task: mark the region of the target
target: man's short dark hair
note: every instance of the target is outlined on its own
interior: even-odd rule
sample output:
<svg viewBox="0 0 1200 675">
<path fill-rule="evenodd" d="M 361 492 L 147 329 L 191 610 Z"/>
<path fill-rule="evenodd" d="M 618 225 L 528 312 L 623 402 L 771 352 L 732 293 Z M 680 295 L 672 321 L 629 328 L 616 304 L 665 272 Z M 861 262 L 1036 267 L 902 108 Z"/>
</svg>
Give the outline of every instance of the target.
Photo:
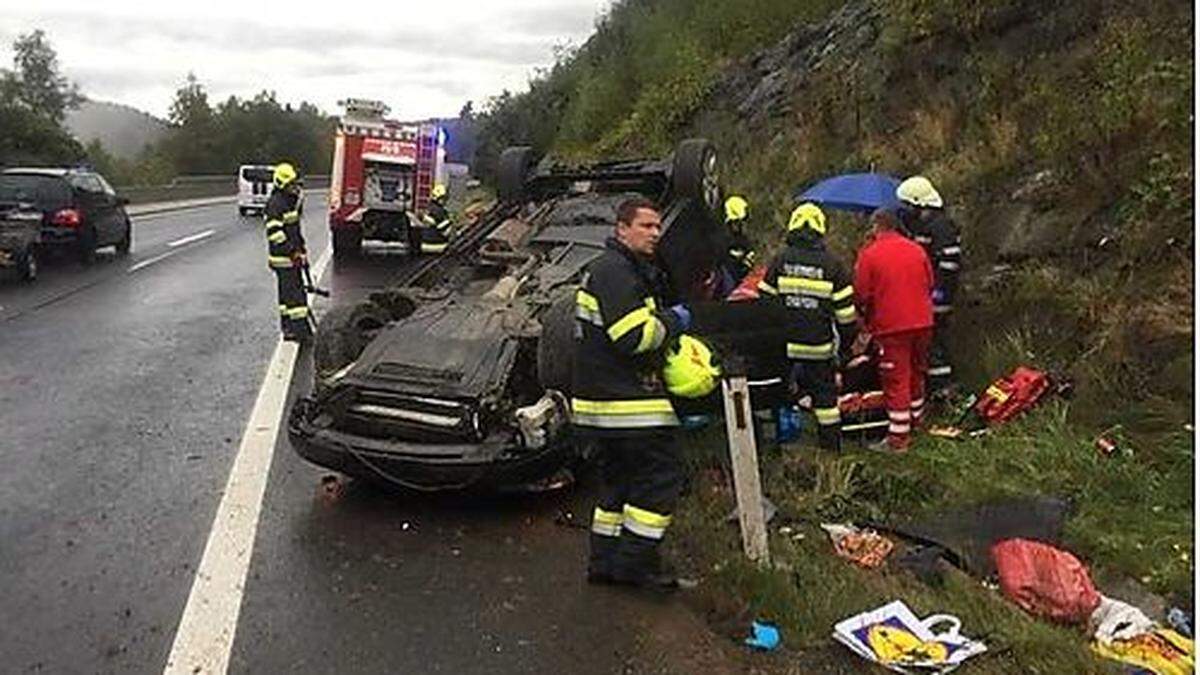
<svg viewBox="0 0 1200 675">
<path fill-rule="evenodd" d="M 880 208 L 872 212 L 870 219 L 871 225 L 877 227 L 882 230 L 897 230 L 900 224 L 896 214 L 890 210 L 884 208 Z"/>
<path fill-rule="evenodd" d="M 638 209 L 649 209 L 657 212 L 657 207 L 655 203 L 649 199 L 644 197 L 632 197 L 621 202 L 616 211 L 617 221 L 619 223 L 631 224 L 636 217 Z"/>
</svg>

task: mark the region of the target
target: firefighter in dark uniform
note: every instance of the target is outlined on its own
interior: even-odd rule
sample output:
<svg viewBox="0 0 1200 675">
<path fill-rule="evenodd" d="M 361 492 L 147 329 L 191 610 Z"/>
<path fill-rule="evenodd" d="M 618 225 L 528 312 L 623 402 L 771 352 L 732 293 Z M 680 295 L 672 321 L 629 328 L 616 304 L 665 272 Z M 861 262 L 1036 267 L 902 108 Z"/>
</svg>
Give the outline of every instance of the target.
<svg viewBox="0 0 1200 675">
<path fill-rule="evenodd" d="M 302 267 L 307 264 L 305 242 L 300 227 L 300 192 L 297 174 L 292 164 L 282 163 L 273 168 L 273 189 L 264 210 L 265 227 L 268 244 L 268 265 L 275 273 L 278 285 L 278 298 L 281 327 L 285 341 L 304 341 L 311 337 L 307 296 L 302 275 Z"/>
<path fill-rule="evenodd" d="M 749 237 L 744 233 L 749 214 L 749 204 L 743 197 L 735 195 L 728 198 L 724 205 L 729 238 L 726 267 L 733 279 L 733 287 L 737 286 L 753 267 L 756 255 Z"/>
<path fill-rule="evenodd" d="M 429 205 L 421 218 L 422 224 L 420 235 L 420 253 L 425 254 L 442 254 L 448 246 L 451 222 L 450 215 L 445 203 L 447 195 L 446 187 L 442 184 L 435 184 L 431 191 Z"/>
<path fill-rule="evenodd" d="M 682 465 L 672 437 L 679 423 L 661 375 L 669 348 L 690 322 L 691 314 L 683 304 L 666 308 L 667 291 L 665 274 L 652 262 L 662 230 L 661 217 L 652 201 L 632 197 L 618 208 L 616 228 L 603 254 L 589 265 L 576 298 L 575 357 L 573 382 L 572 415 L 577 432 L 597 440 L 601 449 L 598 458 L 603 487 L 593 515 L 588 581 L 595 583 L 626 583 L 645 587 L 670 588 L 677 584 L 674 576 L 664 571 L 657 549 L 667 530 L 683 483 Z"/>
<path fill-rule="evenodd" d="M 758 288 L 763 293 L 781 298 L 793 317 L 792 330 L 786 349 L 798 390 L 798 396 L 811 395 L 812 408 L 818 424 L 818 439 L 821 447 L 836 451 L 841 449 L 841 430 L 836 383 L 836 358 L 840 352 L 844 359 L 856 337 L 857 321 L 851 277 L 843 266 L 825 247 L 826 219 L 820 208 L 810 203 L 803 203 L 794 210 L 788 223 L 787 246 L 773 261 Z"/>
<path fill-rule="evenodd" d="M 936 395 L 946 393 L 953 384 L 953 369 L 948 339 L 954 300 L 958 290 L 962 251 L 959 228 L 945 212 L 943 199 L 928 179 L 922 176 L 912 176 L 898 186 L 896 194 L 901 206 L 899 213 L 902 224 L 912 238 L 925 249 L 931 263 L 935 278 L 933 294 L 934 332 L 930 350 L 927 389 Z"/>
</svg>

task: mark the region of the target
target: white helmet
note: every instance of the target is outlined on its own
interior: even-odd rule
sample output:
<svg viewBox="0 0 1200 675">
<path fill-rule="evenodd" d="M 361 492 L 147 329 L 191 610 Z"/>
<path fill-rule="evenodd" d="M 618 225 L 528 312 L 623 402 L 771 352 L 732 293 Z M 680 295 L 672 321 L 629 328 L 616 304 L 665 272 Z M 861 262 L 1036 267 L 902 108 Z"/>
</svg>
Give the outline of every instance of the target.
<svg viewBox="0 0 1200 675">
<path fill-rule="evenodd" d="M 903 203 L 922 208 L 943 208 L 943 199 L 928 179 L 918 175 L 904 180 L 898 187 L 896 191 L 896 198 Z"/>
</svg>

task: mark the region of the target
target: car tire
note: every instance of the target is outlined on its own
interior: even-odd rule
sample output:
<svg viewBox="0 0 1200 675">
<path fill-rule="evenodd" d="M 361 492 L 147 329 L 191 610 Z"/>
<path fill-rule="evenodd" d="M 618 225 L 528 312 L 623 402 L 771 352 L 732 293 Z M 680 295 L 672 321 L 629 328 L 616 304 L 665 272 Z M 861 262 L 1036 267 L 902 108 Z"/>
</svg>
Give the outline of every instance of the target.
<svg viewBox="0 0 1200 675">
<path fill-rule="evenodd" d="M 36 280 L 39 273 L 37 255 L 33 247 L 28 247 L 17 261 L 17 269 L 20 279 L 24 282 L 32 282 Z"/>
<path fill-rule="evenodd" d="M 124 234 L 122 239 L 115 244 L 115 251 L 118 256 L 126 256 L 130 254 L 132 243 L 132 226 L 130 221 L 126 220 Z"/>
<path fill-rule="evenodd" d="M 315 383 L 318 394 L 326 387 L 326 380 L 332 375 L 355 361 L 365 348 L 392 319 L 391 314 L 383 307 L 373 302 L 368 301 L 331 308 L 320 317 L 314 344 Z"/>
<path fill-rule="evenodd" d="M 335 260 L 345 260 L 357 257 L 361 253 L 362 237 L 361 230 L 344 228 L 342 229 L 334 229 L 332 232 L 332 238 L 333 256 Z"/>
<path fill-rule="evenodd" d="M 498 196 L 501 201 L 507 203 L 522 201 L 526 195 L 526 184 L 529 172 L 534 163 L 534 152 L 532 148 L 527 146 L 516 146 L 507 148 L 500 154 L 497 167 L 497 180 Z"/>
<path fill-rule="evenodd" d="M 90 265 L 95 262 L 98 243 L 97 234 L 94 228 L 88 227 L 80 231 L 76 244 L 76 251 L 78 259 L 83 265 Z"/>
<path fill-rule="evenodd" d="M 708 139 L 688 139 L 679 143 L 674 154 L 672 165 L 672 189 L 677 198 L 692 198 L 714 213 L 719 212 L 721 205 L 721 197 L 718 170 L 719 166 L 716 148 Z"/>
<path fill-rule="evenodd" d="M 240 217 L 246 217 L 249 215 L 249 211 L 247 208 L 243 207 L 239 207 L 238 212 Z"/>
<path fill-rule="evenodd" d="M 553 389 L 569 396 L 572 388 L 574 357 L 575 298 L 573 293 L 558 298 L 543 314 L 541 318 L 542 330 L 537 349 L 537 372 L 539 384 L 546 389 Z"/>
</svg>

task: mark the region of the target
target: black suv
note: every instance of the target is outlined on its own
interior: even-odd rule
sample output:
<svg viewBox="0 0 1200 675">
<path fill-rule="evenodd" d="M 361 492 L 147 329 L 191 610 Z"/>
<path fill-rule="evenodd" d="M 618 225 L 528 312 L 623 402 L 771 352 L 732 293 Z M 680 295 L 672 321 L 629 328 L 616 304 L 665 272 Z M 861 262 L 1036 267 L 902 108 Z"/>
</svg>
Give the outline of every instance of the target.
<svg viewBox="0 0 1200 675">
<path fill-rule="evenodd" d="M 125 255 L 130 251 L 132 235 L 131 222 L 124 208 L 128 200 L 117 195 L 114 189 L 97 173 L 84 169 L 56 168 L 11 168 L 0 172 L 0 205 L 30 204 L 43 214 L 40 244 L 42 248 L 66 247 L 71 249 L 84 264 L 94 261 L 97 248 L 113 245 L 118 255 Z"/>
</svg>

